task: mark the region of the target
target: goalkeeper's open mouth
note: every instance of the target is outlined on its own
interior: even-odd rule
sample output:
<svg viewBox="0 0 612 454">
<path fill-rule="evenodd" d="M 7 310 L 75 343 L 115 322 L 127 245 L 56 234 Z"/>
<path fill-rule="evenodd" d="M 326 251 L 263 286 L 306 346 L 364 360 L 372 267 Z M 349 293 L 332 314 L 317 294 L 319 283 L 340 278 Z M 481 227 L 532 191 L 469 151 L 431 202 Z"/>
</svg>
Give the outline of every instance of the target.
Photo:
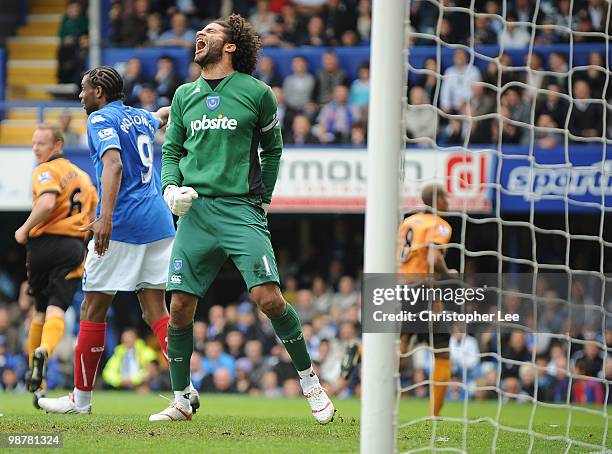
<svg viewBox="0 0 612 454">
<path fill-rule="evenodd" d="M 200 38 L 196 40 L 196 42 L 195 55 L 199 55 L 198 54 L 206 49 L 207 45 L 204 39 L 202 38 Z"/>
</svg>

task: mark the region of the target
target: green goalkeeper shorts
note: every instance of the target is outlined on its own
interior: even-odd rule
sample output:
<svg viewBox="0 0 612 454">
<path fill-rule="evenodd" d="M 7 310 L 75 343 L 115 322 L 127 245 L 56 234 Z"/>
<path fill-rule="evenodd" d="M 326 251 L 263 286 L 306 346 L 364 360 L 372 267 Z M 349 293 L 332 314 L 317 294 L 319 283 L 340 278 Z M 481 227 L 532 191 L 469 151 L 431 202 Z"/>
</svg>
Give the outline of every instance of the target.
<svg viewBox="0 0 612 454">
<path fill-rule="evenodd" d="M 254 287 L 269 282 L 279 283 L 279 275 L 264 211 L 261 207 L 261 198 L 257 196 L 213 197 L 199 196 L 185 216 L 179 218 L 177 231 L 173 246 L 169 267 L 167 291 L 182 291 L 203 297 L 214 280 L 220 268 L 229 256 L 241 273 L 249 290 Z"/>
</svg>

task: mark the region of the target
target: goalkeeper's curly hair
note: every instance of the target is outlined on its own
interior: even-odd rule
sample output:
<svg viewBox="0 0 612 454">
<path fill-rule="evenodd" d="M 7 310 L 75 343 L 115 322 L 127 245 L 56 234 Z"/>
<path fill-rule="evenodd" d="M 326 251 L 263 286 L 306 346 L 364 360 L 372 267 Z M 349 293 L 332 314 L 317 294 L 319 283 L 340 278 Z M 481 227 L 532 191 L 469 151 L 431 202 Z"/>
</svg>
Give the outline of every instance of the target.
<svg viewBox="0 0 612 454">
<path fill-rule="evenodd" d="M 251 24 L 239 14 L 233 14 L 226 18 L 218 19 L 214 21 L 224 27 L 228 43 L 236 44 L 236 50 L 233 54 L 232 59 L 233 68 L 237 71 L 247 74 L 252 74 L 256 67 L 258 55 L 261 45 L 260 39 L 254 30 Z"/>
</svg>

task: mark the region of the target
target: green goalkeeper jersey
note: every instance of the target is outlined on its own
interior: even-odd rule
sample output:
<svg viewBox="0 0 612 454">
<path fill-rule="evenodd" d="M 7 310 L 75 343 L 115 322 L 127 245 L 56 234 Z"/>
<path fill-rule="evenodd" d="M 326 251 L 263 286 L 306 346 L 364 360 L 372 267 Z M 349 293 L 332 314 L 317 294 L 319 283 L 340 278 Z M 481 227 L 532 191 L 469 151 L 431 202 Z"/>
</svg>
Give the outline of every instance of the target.
<svg viewBox="0 0 612 454">
<path fill-rule="evenodd" d="M 222 80 L 213 91 L 201 76 L 194 82 L 185 84 L 178 88 L 173 98 L 169 123 L 162 149 L 162 191 L 167 185 L 188 186 L 194 188 L 200 195 L 217 196 L 261 195 L 263 203 L 270 203 L 272 194 L 278 174 L 282 149 L 282 140 L 276 112 L 277 102 L 270 87 L 249 75 L 236 71 Z M 259 144 L 263 150 L 258 154 Z"/>
</svg>

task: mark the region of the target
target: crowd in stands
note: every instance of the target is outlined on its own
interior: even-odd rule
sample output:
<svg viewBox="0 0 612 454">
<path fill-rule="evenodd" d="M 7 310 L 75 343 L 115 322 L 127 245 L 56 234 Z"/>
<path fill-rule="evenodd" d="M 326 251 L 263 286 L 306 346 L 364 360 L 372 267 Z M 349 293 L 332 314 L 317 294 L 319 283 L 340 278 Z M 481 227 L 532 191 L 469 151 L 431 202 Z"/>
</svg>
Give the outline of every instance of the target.
<svg viewBox="0 0 612 454">
<path fill-rule="evenodd" d="M 451 66 L 439 68 L 435 55 L 426 59 L 418 75 L 409 78 L 409 104 L 406 122 L 409 138 L 414 143 L 431 146 L 433 142 L 450 145 L 477 144 L 511 144 L 532 145 L 545 149 L 563 145 L 568 130 L 570 142 L 587 142 L 595 138 L 612 138 L 612 123 L 606 122 L 604 114 L 610 115 L 609 101 L 612 95 L 608 88 L 604 52 L 590 51 L 586 64 L 575 70 L 569 66 L 569 44 L 604 44 L 608 38 L 609 4 L 603 0 L 573 1 L 567 0 L 543 1 L 538 3 L 527 0 L 516 0 L 506 3 L 505 23 L 501 21 L 502 3 L 490 0 L 475 2 L 473 34 L 470 27 L 471 14 L 455 9 L 440 11 L 435 3 L 424 0 L 412 2 L 411 25 L 416 32 L 440 37 L 444 43 L 471 46 L 496 44 L 500 46 L 499 63 L 479 58 L 478 54 L 460 48 L 455 51 Z M 553 51 L 546 58 L 538 52 L 538 47 L 557 44 L 566 45 L 565 51 Z M 469 7 L 471 2 L 457 0 L 441 2 L 446 6 Z M 421 37 L 412 41 L 414 45 L 436 45 L 433 39 Z M 520 62 L 507 51 L 522 50 Z M 532 137 L 532 125 L 537 127 Z M 497 113 L 502 117 L 491 117 Z"/>
<path fill-rule="evenodd" d="M 502 313 L 518 313 L 529 329 L 496 329 L 483 323 L 468 326 L 458 323 L 452 325 L 449 352 L 452 365 L 452 384 L 449 388 L 447 398 L 460 401 L 466 397 L 478 399 L 497 398 L 498 390 L 503 390 L 505 399 L 514 399 L 520 402 L 529 402 L 536 397 L 539 402 L 565 403 L 569 396 L 570 402 L 580 404 L 612 402 L 612 396 L 606 396 L 607 387 L 612 393 L 612 385 L 603 381 L 612 379 L 612 322 L 605 321 L 606 330 L 602 333 L 602 316 L 595 297 L 589 290 L 587 281 L 573 280 L 569 298 L 563 299 L 555 285 L 540 277 L 536 294 L 542 299 L 535 305 L 517 293 L 507 293 L 501 305 Z M 404 387 L 413 386 L 429 375 L 433 364 L 432 356 L 423 345 L 401 369 L 401 380 Z M 418 386 L 412 392 L 419 396 L 427 395 L 428 386 Z M 612 299 L 603 303 L 608 312 L 612 307 Z M 538 316 L 535 324 L 532 310 L 537 307 Z M 477 309 L 475 305 L 466 308 L 467 313 Z M 496 304 L 489 309 L 491 313 L 499 310 Z"/>
<path fill-rule="evenodd" d="M 315 47 L 368 45 L 370 38 L 372 5 L 370 0 L 141 0 L 122 1 L 110 0 L 108 45 L 132 47 L 151 46 L 165 47 L 172 46 L 191 48 L 195 32 L 207 21 L 235 12 L 250 20 L 266 47 Z M 541 26 L 535 30 L 535 45 L 569 43 L 571 30 L 580 33 L 573 37 L 573 43 L 604 42 L 604 36 L 592 32 L 605 32 L 609 18 L 605 0 L 543 0 L 537 4 L 529 0 L 508 0 L 504 13 L 500 2 L 492 0 L 415 0 L 410 3 L 410 22 L 413 30 L 421 34 L 439 35 L 446 43 L 472 45 L 500 44 L 507 48 L 524 48 L 530 43 L 534 25 Z M 415 41 L 416 45 L 432 44 L 426 39 L 420 38 Z M 475 17 L 473 35 L 470 28 L 471 16 Z M 72 28 L 78 32 L 81 28 L 74 24 Z M 503 27 L 502 16 L 508 26 Z"/>
<path fill-rule="evenodd" d="M 537 51 L 525 55 L 524 67 L 512 66 L 508 53 L 501 56 L 502 67 L 493 62 L 482 73 L 477 66 L 469 63 L 470 56 L 464 49 L 456 49 L 453 56 L 453 64 L 444 70 L 441 83 L 436 76 L 436 58 L 428 58 L 425 62 L 426 73 L 410 81 L 406 122 L 408 137 L 412 142 L 430 146 L 434 143 L 449 145 L 478 144 L 509 144 L 532 145 L 546 149 L 564 144 L 567 130 L 570 142 L 585 143 L 612 138 L 612 123 L 603 115 L 611 113 L 609 101 L 612 93 L 608 91 L 602 53 L 595 51 L 590 53 L 588 59 L 591 66 L 569 71 L 567 55 L 562 52 L 550 52 L 546 67 L 543 58 Z M 532 133 L 532 125 L 537 127 Z"/>
<path fill-rule="evenodd" d="M 249 19 L 262 41 L 263 45 L 269 47 L 324 46 L 354 46 L 368 43 L 370 33 L 371 5 L 369 0 L 292 0 L 235 0 L 231 2 L 219 0 L 182 0 L 174 1 L 138 0 L 127 2 L 112 0 L 110 12 L 110 31 L 107 44 L 114 46 L 139 47 L 143 46 L 191 48 L 194 44 L 195 33 L 207 21 L 236 12 Z"/>
<path fill-rule="evenodd" d="M 418 0 L 411 3 L 411 29 L 421 34 L 439 35 L 444 43 L 470 45 L 500 44 L 504 50 L 525 49 L 521 62 L 502 51 L 499 62 L 480 60 L 477 55 L 458 48 L 447 68 L 435 59 L 435 49 L 421 66 L 410 71 L 407 96 L 410 104 L 406 114 L 407 138 L 418 145 L 505 144 L 533 145 L 545 149 L 563 145 L 568 130 L 570 141 L 585 142 L 600 137 L 612 138 L 612 112 L 605 102 L 612 94 L 606 79 L 606 61 L 603 53 L 594 50 L 588 57 L 589 68 L 570 69 L 567 52 L 555 51 L 545 57 L 536 51 L 539 45 L 572 43 L 603 43 L 608 5 L 602 0 L 543 0 L 536 12 L 533 1 L 517 0 L 507 2 L 505 29 L 501 20 L 501 4 L 494 1 L 475 1 L 474 34 L 470 32 L 470 13 L 452 7 L 471 7 L 468 0 L 446 0 L 440 4 L 451 9 L 440 10 L 434 1 Z M 254 1 L 148 0 L 114 1 L 110 2 L 106 45 L 114 47 L 174 47 L 193 49 L 195 33 L 206 21 L 234 11 L 250 19 L 266 47 L 322 47 L 321 69 L 313 72 L 305 58 L 297 55 L 292 59 L 290 74 L 281 80 L 274 59 L 262 57 L 254 75 L 272 86 L 278 99 L 284 139 L 287 144 L 350 144 L 362 147 L 366 142 L 369 88 L 369 67 L 365 61 L 355 79 L 350 80 L 331 47 L 369 45 L 371 4 L 369 0 L 260 0 Z M 124 74 L 128 104 L 148 109 L 169 105 L 176 87 L 199 77 L 199 67 L 193 62 L 185 79 L 180 78 L 172 57 L 162 56 L 157 63 L 157 71 L 149 78 L 142 73 L 142 62 L 136 56 L 118 67 Z M 87 21 L 80 2 L 70 2 L 60 28 L 59 81 L 79 84 L 88 50 Z M 416 46 L 436 45 L 434 40 L 420 36 L 410 41 Z M 527 53 L 533 31 L 535 51 Z"/>
<path fill-rule="evenodd" d="M 483 399 L 496 398 L 500 389 L 505 399 L 528 401 L 534 397 L 541 401 L 565 403 L 569 394 L 571 403 L 578 404 L 612 402 L 612 384 L 603 382 L 612 380 L 612 325 L 607 320 L 603 333 L 600 301 L 587 281 L 573 280 L 568 304 L 558 302 L 561 295 L 543 277 L 537 291 L 543 300 L 538 307 L 538 323 L 527 330 L 516 329 L 499 332 L 481 324 L 466 332 L 460 324 L 453 326 L 449 348 L 452 365 L 452 382 L 446 398 L 453 400 L 466 398 Z M 299 313 L 308 349 L 320 378 L 329 392 L 343 397 L 360 395 L 360 367 L 342 370 L 349 361 L 343 361 L 349 352 L 357 353 L 361 335 L 361 303 L 359 266 L 345 266 L 360 259 L 347 256 L 350 243 L 337 240 L 333 259 L 325 265 L 305 250 L 301 261 L 287 261 L 287 250 L 280 247 L 278 254 L 284 297 Z M 202 392 L 243 393 L 272 397 L 300 395 L 298 377 L 282 344 L 276 337 L 269 321 L 254 305 L 246 291 L 235 301 L 214 300 L 212 304 L 201 306 L 194 325 L 194 353 L 191 359 L 191 371 L 193 384 Z M 142 393 L 170 390 L 168 369 L 155 337 L 144 324 L 137 328 L 128 324 L 139 318 L 138 302 L 132 297 L 129 317 L 125 315 L 126 301 L 119 301 L 116 306 L 125 312 L 110 315 L 105 357 L 100 367 L 98 386 L 107 389 L 132 389 Z M 31 308 L 26 282 L 19 288 L 8 273 L 0 272 L 4 284 L 0 288 L 0 390 L 24 391 L 24 376 L 27 366 L 25 351 Z M 420 343 L 410 358 L 400 360 L 400 378 L 405 397 L 427 397 L 430 389 L 425 382 L 431 373 L 432 355 L 426 343 Z M 65 339 L 49 362 L 47 384 L 49 388 L 69 388 L 72 383 L 72 353 L 76 312 L 69 313 Z M 508 293 L 501 308 L 508 313 L 521 313 L 521 320 L 530 320 L 531 306 L 523 304 L 517 294 Z M 603 307 L 610 313 L 612 300 L 606 300 Z M 492 312 L 499 310 L 496 304 L 490 307 Z"/>
<path fill-rule="evenodd" d="M 507 48 L 524 48 L 530 43 L 532 32 L 535 36 L 535 44 L 540 45 L 569 43 L 571 34 L 573 43 L 583 43 L 604 42 L 605 35 L 593 32 L 606 32 L 610 18 L 608 14 L 609 3 L 604 0 L 543 0 L 539 2 L 528 0 L 511 0 L 504 2 L 489 0 L 477 0 L 473 2 L 473 10 L 471 0 L 442 0 L 438 1 L 418 0 L 411 3 L 412 8 L 410 12 L 411 24 L 415 31 L 421 33 L 439 35 L 446 43 L 472 45 L 500 44 Z M 474 14 L 474 31 L 472 35 L 470 23 Z M 431 43 L 417 40 L 416 45 Z M 439 5 L 448 8 L 441 11 Z M 502 16 L 505 20 L 506 28 L 502 20 Z"/>
<path fill-rule="evenodd" d="M 194 351 L 191 361 L 192 382 L 199 390 L 210 392 L 238 392 L 271 397 L 300 395 L 299 378 L 283 345 L 276 337 L 268 318 L 257 310 L 246 292 L 240 301 L 223 306 L 213 304 L 194 325 Z M 320 275 L 314 278 L 311 288 L 298 288 L 297 279 L 289 277 L 284 289 L 284 296 L 297 310 L 302 320 L 304 333 L 311 356 L 322 380 L 331 385 L 339 382 L 341 360 L 348 344 L 357 342 L 360 335 L 359 295 L 354 277 L 346 275 L 340 277 L 337 289 L 332 288 Z M 118 342 L 113 340 L 118 323 L 111 323 L 106 355 L 100 368 L 98 385 L 108 389 L 133 389 L 143 392 L 168 390 L 170 385 L 167 364 L 152 333 L 127 327 L 120 334 Z M 0 390 L 23 391 L 27 359 L 24 350 L 31 312 L 31 302 L 24 283 L 17 301 L 11 301 L 3 294 L 0 306 Z M 72 375 L 70 348 L 60 348 L 49 362 L 47 385 L 50 389 L 70 386 Z M 68 322 L 66 332 L 66 344 L 72 346 L 75 340 Z"/>
<path fill-rule="evenodd" d="M 543 58 L 536 51 L 530 55 L 529 67 L 535 71 L 513 70 L 502 76 L 503 89 L 494 89 L 498 84 L 498 65 L 491 63 L 484 73 L 469 62 L 470 56 L 462 48 L 454 51 L 453 64 L 443 72 L 444 77 L 435 76 L 437 63 L 434 57 L 425 60 L 424 66 L 429 72 L 410 79 L 407 93 L 409 101 L 405 119 L 408 139 L 420 145 L 507 144 L 533 145 L 547 149 L 564 144 L 566 124 L 570 142 L 587 142 L 599 137 L 612 138 L 612 111 L 606 101 L 612 94 L 606 80 L 602 53 L 592 52 L 589 56 L 591 67 L 574 71 L 568 76 L 567 56 L 560 52 L 551 52 L 547 66 L 560 74 L 544 74 Z M 367 61 L 360 65 L 357 78 L 350 81 L 334 50 L 325 50 L 321 57 L 321 68 L 314 73 L 309 70 L 308 60 L 298 55 L 291 60 L 291 72 L 282 80 L 277 76 L 273 59 L 267 55 L 260 59 L 255 75 L 272 86 L 278 101 L 278 112 L 285 144 L 292 145 L 334 144 L 366 145 L 370 71 Z M 132 56 L 123 66 L 125 99 L 126 104 L 154 111 L 170 103 L 176 89 L 183 83 L 192 81 L 199 77 L 200 68 L 194 62 L 190 66 L 187 79 L 180 79 L 172 57 L 162 55 L 158 60 L 155 74 L 148 78 L 143 71 L 141 59 Z M 533 134 L 531 124 L 538 127 Z M 569 93 L 573 98 L 572 103 L 568 99 Z"/>
</svg>

